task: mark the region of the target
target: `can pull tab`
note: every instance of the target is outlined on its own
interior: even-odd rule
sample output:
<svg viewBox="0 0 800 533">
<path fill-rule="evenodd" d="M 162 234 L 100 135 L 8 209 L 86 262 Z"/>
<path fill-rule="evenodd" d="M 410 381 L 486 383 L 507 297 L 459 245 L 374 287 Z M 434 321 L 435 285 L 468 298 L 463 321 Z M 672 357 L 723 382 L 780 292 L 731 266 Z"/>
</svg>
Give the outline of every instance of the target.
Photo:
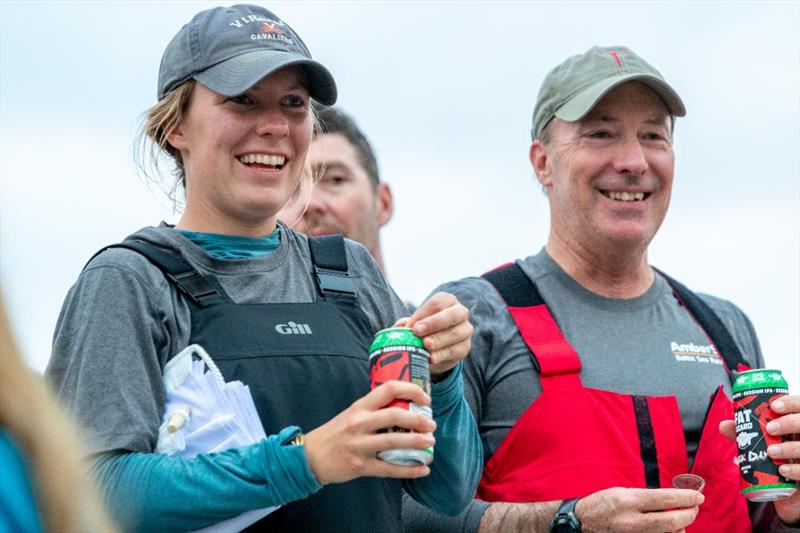
<svg viewBox="0 0 800 533">
<path fill-rule="evenodd" d="M 170 416 L 167 423 L 167 429 L 168 433 L 174 433 L 185 426 L 188 422 L 191 414 L 191 406 L 184 406 L 184 407 L 176 409 Z"/>
</svg>

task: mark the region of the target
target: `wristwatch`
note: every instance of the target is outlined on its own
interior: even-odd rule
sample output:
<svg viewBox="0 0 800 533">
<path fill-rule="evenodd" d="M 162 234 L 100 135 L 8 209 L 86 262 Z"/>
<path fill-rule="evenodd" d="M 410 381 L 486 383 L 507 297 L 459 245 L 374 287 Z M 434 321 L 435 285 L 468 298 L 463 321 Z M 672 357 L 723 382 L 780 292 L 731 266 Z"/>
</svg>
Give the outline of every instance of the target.
<svg viewBox="0 0 800 533">
<path fill-rule="evenodd" d="M 564 500 L 561 504 L 556 515 L 551 523 L 550 529 L 551 533 L 581 533 L 581 524 L 575 513 L 575 506 L 579 499 L 578 498 Z"/>
<path fill-rule="evenodd" d="M 283 446 L 304 446 L 304 434 L 300 428 L 295 428 L 292 434 L 288 436 L 287 440 L 285 440 L 280 444 Z"/>
</svg>

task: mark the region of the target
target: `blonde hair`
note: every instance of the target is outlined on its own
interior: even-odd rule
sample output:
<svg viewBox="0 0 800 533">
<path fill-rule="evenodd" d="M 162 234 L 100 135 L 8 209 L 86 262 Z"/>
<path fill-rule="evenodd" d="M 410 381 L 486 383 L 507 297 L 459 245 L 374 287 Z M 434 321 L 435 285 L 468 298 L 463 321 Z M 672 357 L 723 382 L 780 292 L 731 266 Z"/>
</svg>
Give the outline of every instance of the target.
<svg viewBox="0 0 800 533">
<path fill-rule="evenodd" d="M 181 123 L 191 102 L 195 81 L 190 79 L 172 90 L 146 112 L 135 144 L 134 157 L 142 175 L 149 181 L 161 185 L 176 207 L 178 203 L 177 193 L 179 186 L 185 188 L 186 175 L 182 158 L 180 151 L 175 148 L 168 142 L 168 138 L 171 134 Z M 170 174 L 174 177 L 174 182 L 166 186 L 162 178 L 162 166 L 166 156 L 171 167 Z"/>
<path fill-rule="evenodd" d="M 118 531 L 101 506 L 99 497 L 88 473 L 87 465 L 83 462 L 76 432 L 39 375 L 36 375 L 25 365 L 16 346 L 2 300 L 0 299 L 0 405 L 0 425 L 20 447 L 27 464 L 44 531 L 75 531 L 110 532 Z"/>
</svg>

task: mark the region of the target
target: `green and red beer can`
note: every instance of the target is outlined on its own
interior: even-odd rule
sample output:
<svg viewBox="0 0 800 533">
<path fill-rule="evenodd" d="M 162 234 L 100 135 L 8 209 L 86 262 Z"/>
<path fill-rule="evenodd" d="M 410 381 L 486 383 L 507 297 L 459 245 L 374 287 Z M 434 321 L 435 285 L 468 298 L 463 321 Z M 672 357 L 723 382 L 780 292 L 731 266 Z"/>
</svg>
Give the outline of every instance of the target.
<svg viewBox="0 0 800 533">
<path fill-rule="evenodd" d="M 377 332 L 370 348 L 370 384 L 372 389 L 390 380 L 398 380 L 416 384 L 430 395 L 431 389 L 429 352 L 425 349 L 422 339 L 414 335 L 410 328 L 389 328 Z M 378 457 L 388 462 L 401 465 L 411 465 L 430 464 L 433 459 L 433 447 L 421 449 L 399 449 L 385 450 L 378 453 Z M 432 411 L 430 406 L 419 405 L 407 400 L 395 400 L 386 407 L 396 407 L 417 413 L 421 413 L 432 419 Z M 407 432 L 408 430 L 396 427 L 388 431 L 399 432 Z"/>
<path fill-rule="evenodd" d="M 772 436 L 766 430 L 767 423 L 779 417 L 770 407 L 771 402 L 781 396 L 788 394 L 788 385 L 779 370 L 760 369 L 742 372 L 738 375 L 733 385 L 734 416 L 738 454 L 737 460 L 741 475 L 741 491 L 746 498 L 753 501 L 770 501 L 786 497 L 797 491 L 797 483 L 782 476 L 777 468 L 787 461 L 772 459 L 767 455 L 767 449 L 770 445 L 780 443 L 784 440 L 781 436 Z"/>
</svg>

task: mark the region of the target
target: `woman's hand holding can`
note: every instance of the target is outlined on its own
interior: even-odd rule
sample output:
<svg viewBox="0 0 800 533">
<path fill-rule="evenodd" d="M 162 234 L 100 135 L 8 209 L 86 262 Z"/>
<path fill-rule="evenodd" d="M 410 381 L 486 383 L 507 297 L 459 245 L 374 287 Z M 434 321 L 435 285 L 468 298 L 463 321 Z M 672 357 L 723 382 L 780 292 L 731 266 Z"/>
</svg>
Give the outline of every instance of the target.
<svg viewBox="0 0 800 533">
<path fill-rule="evenodd" d="M 309 464 L 319 483 L 323 484 L 338 483 L 365 476 L 396 478 L 417 478 L 427 476 L 430 472 L 428 465 L 402 466 L 385 462 L 377 457 L 378 452 L 389 449 L 433 447 L 435 441 L 432 434 L 436 426 L 435 422 L 424 415 L 397 408 L 384 408 L 395 400 L 408 400 L 421 405 L 430 405 L 431 399 L 419 386 L 409 383 L 390 381 L 376 388 L 326 423 L 305 435 L 304 445 Z M 394 426 L 409 430 L 409 432 L 385 432 Z"/>
<path fill-rule="evenodd" d="M 433 381 L 447 373 L 462 359 L 466 357 L 470 350 L 473 327 L 468 321 L 469 311 L 453 294 L 439 292 L 430 297 L 415 311 L 411 317 L 399 320 L 394 326 L 399 327 L 410 327 L 415 335 L 422 338 L 426 349 L 430 352 L 430 372 Z"/>
</svg>

